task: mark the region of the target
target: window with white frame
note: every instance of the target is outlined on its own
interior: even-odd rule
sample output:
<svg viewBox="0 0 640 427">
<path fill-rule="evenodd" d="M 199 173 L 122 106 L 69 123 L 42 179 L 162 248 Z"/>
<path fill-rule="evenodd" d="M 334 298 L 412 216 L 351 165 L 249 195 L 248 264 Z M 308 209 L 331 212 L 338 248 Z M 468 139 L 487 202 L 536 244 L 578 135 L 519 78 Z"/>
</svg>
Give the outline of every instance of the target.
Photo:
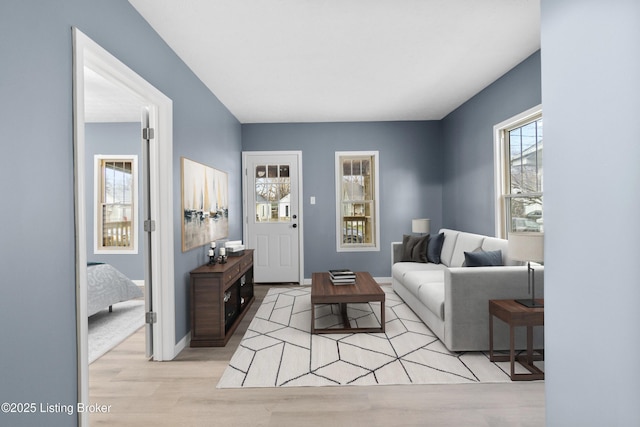
<svg viewBox="0 0 640 427">
<path fill-rule="evenodd" d="M 496 233 L 499 237 L 507 238 L 509 232 L 544 232 L 543 213 L 543 127 L 542 108 L 538 106 L 495 126 L 496 153 L 495 168 L 497 201 L 496 202 Z"/>
<path fill-rule="evenodd" d="M 336 190 L 336 221 L 337 251 L 378 251 L 380 246 L 379 237 L 379 184 L 378 151 L 358 151 L 356 152 L 336 152 L 335 156 Z"/>
<path fill-rule="evenodd" d="M 137 156 L 95 155 L 95 253 L 137 253 Z"/>
</svg>

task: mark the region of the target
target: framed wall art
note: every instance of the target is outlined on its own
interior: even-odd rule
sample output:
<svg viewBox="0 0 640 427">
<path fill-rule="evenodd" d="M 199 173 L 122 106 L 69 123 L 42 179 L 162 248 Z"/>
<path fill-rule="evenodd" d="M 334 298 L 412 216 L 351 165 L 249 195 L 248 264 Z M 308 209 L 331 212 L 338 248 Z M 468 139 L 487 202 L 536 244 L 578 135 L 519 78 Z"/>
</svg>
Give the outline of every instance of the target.
<svg viewBox="0 0 640 427">
<path fill-rule="evenodd" d="M 182 251 L 184 252 L 211 242 L 228 237 L 228 174 L 224 172 L 197 162 L 181 157 L 181 200 L 183 216 L 182 225 Z"/>
</svg>

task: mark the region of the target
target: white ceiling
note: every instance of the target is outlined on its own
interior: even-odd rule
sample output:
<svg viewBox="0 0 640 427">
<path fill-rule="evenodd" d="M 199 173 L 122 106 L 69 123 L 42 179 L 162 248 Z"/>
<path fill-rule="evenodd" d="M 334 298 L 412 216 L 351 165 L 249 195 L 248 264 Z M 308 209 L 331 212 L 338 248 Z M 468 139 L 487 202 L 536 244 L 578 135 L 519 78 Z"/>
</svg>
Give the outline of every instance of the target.
<svg viewBox="0 0 640 427">
<path fill-rule="evenodd" d="M 165 41 L 232 113 L 241 123 L 419 120 L 441 119 L 538 49 L 540 45 L 540 25 L 539 0 L 189 0 L 129 0 Z"/>
</svg>

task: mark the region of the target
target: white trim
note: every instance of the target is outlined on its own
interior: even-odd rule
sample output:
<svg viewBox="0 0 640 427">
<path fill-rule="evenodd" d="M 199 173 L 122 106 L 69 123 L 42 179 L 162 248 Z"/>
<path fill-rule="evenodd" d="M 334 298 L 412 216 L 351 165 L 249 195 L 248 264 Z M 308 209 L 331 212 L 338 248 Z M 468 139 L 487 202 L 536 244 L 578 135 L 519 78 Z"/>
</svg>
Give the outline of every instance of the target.
<svg viewBox="0 0 640 427">
<path fill-rule="evenodd" d="M 380 251 L 380 247 L 379 188 L 380 175 L 379 162 L 379 151 L 375 150 L 371 151 L 335 151 L 335 188 L 336 236 L 336 252 L 361 252 Z M 355 245 L 352 247 L 344 247 L 341 245 L 342 237 L 342 226 L 341 195 L 342 189 L 340 179 L 341 174 L 342 176 L 340 158 L 348 156 L 368 157 L 370 156 L 374 158 L 373 173 L 374 171 L 374 194 L 375 226 L 375 243 L 371 245 Z"/>
<path fill-rule="evenodd" d="M 255 156 L 293 155 L 297 157 L 298 169 L 297 173 L 298 177 L 298 207 L 299 251 L 298 261 L 299 263 L 299 278 L 298 283 L 302 284 L 304 280 L 304 216 L 303 207 L 304 203 L 303 190 L 303 174 L 302 151 L 299 150 L 295 151 L 242 151 L 242 166 L 241 164 L 243 203 L 243 241 L 248 242 L 247 228 L 248 218 L 248 214 L 247 197 L 249 180 L 247 174 L 247 159 L 248 155 Z"/>
<path fill-rule="evenodd" d="M 191 337 L 191 331 L 189 331 L 181 340 L 177 342 L 173 351 L 175 355 L 179 354 L 179 353 L 190 345 Z"/>
<path fill-rule="evenodd" d="M 86 170 L 85 166 L 84 67 L 87 66 L 139 96 L 142 103 L 149 105 L 150 115 L 156 136 L 150 154 L 151 169 L 150 192 L 152 201 L 151 216 L 157 222 L 157 231 L 152 234 L 152 260 L 154 293 L 152 302 L 157 311 L 158 322 L 154 330 L 154 360 L 170 360 L 176 356 L 175 335 L 175 303 L 173 225 L 173 189 L 171 173 L 160 174 L 160 170 L 173 171 L 172 124 L 172 101 L 154 87 L 76 28 L 73 28 L 74 149 L 75 183 L 76 247 L 76 304 L 78 356 L 78 403 L 89 403 L 89 392 L 87 304 L 86 263 L 86 195 L 85 190 Z M 88 412 L 78 414 L 78 422 L 80 426 L 89 425 Z"/>
<path fill-rule="evenodd" d="M 138 236 L 140 217 L 140 206 L 138 198 L 139 194 L 138 189 L 138 155 L 112 155 L 96 154 L 94 157 L 94 223 L 93 231 L 94 237 L 94 254 L 127 255 L 138 254 Z M 102 171 L 102 160 L 110 160 L 108 159 L 119 160 L 130 160 L 132 163 L 132 194 L 131 198 L 133 203 L 132 214 L 134 219 L 132 232 L 133 242 L 132 248 L 126 249 L 107 249 L 100 247 L 100 228 L 98 225 L 100 222 L 100 211 L 99 207 L 102 191 L 102 181 L 100 178 Z"/>
<path fill-rule="evenodd" d="M 542 103 L 493 126 L 494 140 L 494 186 L 495 220 L 495 236 L 500 238 L 507 239 L 503 225 L 504 223 L 504 205 L 503 194 L 506 186 L 504 172 L 506 166 L 509 158 L 503 138 L 503 131 L 507 129 L 515 127 L 520 123 L 527 122 L 537 116 L 542 114 Z"/>
</svg>

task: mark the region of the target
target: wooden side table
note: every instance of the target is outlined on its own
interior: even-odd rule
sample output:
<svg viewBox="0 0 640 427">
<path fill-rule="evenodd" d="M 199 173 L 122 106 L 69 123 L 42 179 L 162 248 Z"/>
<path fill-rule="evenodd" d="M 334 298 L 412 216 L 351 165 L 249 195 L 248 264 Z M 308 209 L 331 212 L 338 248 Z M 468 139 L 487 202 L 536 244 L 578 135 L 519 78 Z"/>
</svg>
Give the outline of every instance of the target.
<svg viewBox="0 0 640 427">
<path fill-rule="evenodd" d="M 533 342 L 533 326 L 544 326 L 544 307 L 530 308 L 522 305 L 513 300 L 489 300 L 490 356 L 490 361 L 510 361 L 510 376 L 512 381 L 540 380 L 544 379 L 544 372 L 534 365 L 534 361 L 544 360 L 544 350 L 537 350 L 534 355 Z M 495 355 L 493 348 L 493 320 L 494 316 L 508 324 L 510 333 L 510 348 L 509 355 Z M 525 355 L 520 355 L 516 357 L 514 346 L 515 337 L 514 329 L 519 326 L 525 326 L 527 329 L 527 346 Z M 524 374 L 515 374 L 515 362 L 516 360 L 531 373 Z M 543 299 L 536 299 L 536 301 L 543 303 Z"/>
</svg>

